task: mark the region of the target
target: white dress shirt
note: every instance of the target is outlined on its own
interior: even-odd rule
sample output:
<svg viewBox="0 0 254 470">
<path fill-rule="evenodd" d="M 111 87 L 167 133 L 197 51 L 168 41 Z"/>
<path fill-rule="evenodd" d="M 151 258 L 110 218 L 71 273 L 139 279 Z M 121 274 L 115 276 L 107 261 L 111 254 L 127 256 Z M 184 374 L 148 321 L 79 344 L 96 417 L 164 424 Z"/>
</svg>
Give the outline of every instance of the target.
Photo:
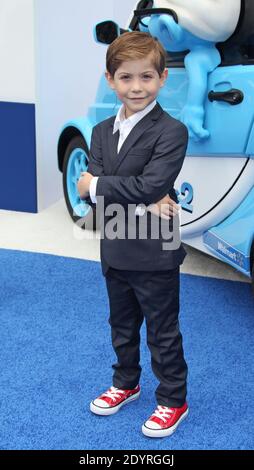
<svg viewBox="0 0 254 470">
<path fill-rule="evenodd" d="M 113 130 L 113 134 L 119 130 L 119 138 L 117 150 L 119 154 L 120 149 L 124 142 L 127 137 L 135 125 L 147 114 L 153 109 L 156 104 L 156 100 L 152 102 L 142 110 L 133 114 L 129 118 L 125 118 L 125 108 L 124 104 L 121 105 L 115 118 Z M 97 183 L 99 177 L 94 177 L 91 181 L 89 190 L 90 198 L 93 203 L 97 203 L 96 193 L 96 189 Z M 135 211 L 136 215 L 140 216 L 144 215 L 146 209 L 142 205 L 138 205 Z"/>
</svg>

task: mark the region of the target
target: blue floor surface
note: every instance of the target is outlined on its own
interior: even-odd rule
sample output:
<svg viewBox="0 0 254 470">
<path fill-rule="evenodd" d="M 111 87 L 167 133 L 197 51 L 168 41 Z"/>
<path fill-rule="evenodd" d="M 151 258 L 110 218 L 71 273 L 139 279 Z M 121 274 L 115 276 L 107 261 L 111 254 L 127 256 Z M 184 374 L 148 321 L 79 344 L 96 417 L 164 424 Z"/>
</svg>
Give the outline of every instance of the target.
<svg viewBox="0 0 254 470">
<path fill-rule="evenodd" d="M 0 361 L 0 408 L 1 412 L 0 449 L 130 449 L 134 450 L 187 449 L 254 449 L 253 416 L 254 303 L 249 284 L 181 274 L 181 306 L 180 323 L 186 360 L 189 368 L 188 391 L 189 415 L 172 436 L 164 439 L 150 439 L 142 435 L 141 426 L 154 410 L 156 404 L 154 394 L 157 382 L 151 371 L 150 354 L 146 345 L 146 331 L 142 328 L 141 364 L 143 369 L 141 382 L 142 392 L 139 400 L 123 408 L 116 415 L 109 417 L 99 417 L 91 414 L 89 410 L 90 401 L 111 385 L 112 370 L 110 365 L 116 360 L 111 347 L 108 319 L 109 309 L 105 281 L 101 271 L 100 263 L 49 255 L 0 249 Z"/>
</svg>

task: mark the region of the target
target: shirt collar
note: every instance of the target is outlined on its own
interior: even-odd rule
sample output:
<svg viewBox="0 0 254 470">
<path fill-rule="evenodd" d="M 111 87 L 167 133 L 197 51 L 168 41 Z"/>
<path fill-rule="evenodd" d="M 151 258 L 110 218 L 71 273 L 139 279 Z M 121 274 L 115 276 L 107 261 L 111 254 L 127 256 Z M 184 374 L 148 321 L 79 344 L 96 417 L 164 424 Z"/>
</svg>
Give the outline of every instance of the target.
<svg viewBox="0 0 254 470">
<path fill-rule="evenodd" d="M 125 108 L 124 104 L 121 105 L 116 116 L 114 123 L 113 134 L 119 130 L 120 126 L 124 123 L 128 124 L 132 127 L 141 119 L 152 110 L 157 103 L 156 99 L 148 105 L 142 110 L 136 113 L 135 113 L 128 118 L 126 120 L 124 112 Z"/>
</svg>

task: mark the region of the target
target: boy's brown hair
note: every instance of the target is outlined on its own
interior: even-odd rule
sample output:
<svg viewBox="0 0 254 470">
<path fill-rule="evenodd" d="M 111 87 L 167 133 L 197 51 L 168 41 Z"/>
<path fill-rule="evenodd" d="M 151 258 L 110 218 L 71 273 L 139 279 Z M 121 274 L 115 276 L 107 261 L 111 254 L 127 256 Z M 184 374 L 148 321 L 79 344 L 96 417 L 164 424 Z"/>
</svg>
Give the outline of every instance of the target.
<svg viewBox="0 0 254 470">
<path fill-rule="evenodd" d="M 151 60 L 160 77 L 165 68 L 166 60 L 166 52 L 158 39 L 153 37 L 148 33 L 136 31 L 131 32 L 125 32 L 114 40 L 107 49 L 106 60 L 106 69 L 113 78 L 117 69 L 120 67 L 121 63 L 125 61 L 142 59 L 148 56 L 151 56 Z"/>
</svg>

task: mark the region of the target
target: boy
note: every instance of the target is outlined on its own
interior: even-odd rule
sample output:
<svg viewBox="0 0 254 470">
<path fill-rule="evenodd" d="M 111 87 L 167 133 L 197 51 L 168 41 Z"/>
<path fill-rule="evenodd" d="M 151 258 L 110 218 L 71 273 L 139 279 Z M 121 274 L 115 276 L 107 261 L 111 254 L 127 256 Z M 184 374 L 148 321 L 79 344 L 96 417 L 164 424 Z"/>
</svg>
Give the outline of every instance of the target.
<svg viewBox="0 0 254 470">
<path fill-rule="evenodd" d="M 178 219 L 174 183 L 183 164 L 188 140 L 188 130 L 183 124 L 167 114 L 155 100 L 169 73 L 165 67 L 165 52 L 158 40 L 143 32 L 126 32 L 116 39 L 107 50 L 105 75 L 111 88 L 115 91 L 122 104 L 117 115 L 103 121 L 93 128 L 88 172 L 83 173 L 78 183 L 78 189 L 82 199 L 88 198 L 91 205 L 102 197 L 106 208 L 112 203 L 121 204 L 126 210 L 121 222 L 129 222 L 133 213 L 130 209 L 135 205 L 135 222 L 145 217 L 147 228 L 151 229 L 153 219 L 172 227 L 172 221 Z M 160 383 L 156 391 L 158 407 L 142 427 L 143 434 L 150 437 L 163 437 L 171 434 L 188 413 L 186 394 L 187 365 L 183 357 L 182 336 L 179 330 L 179 267 L 186 254 L 180 242 L 174 249 L 163 249 L 163 238 L 161 232 L 159 236 L 142 239 L 123 237 L 111 239 L 106 232 L 101 240 L 101 261 L 109 299 L 112 342 L 118 361 L 114 366 L 113 385 L 90 404 L 90 409 L 94 414 L 109 415 L 115 413 L 125 404 L 138 398 L 140 394 L 139 380 L 141 372 L 139 362 L 140 328 L 145 317 L 147 327 L 147 337 L 152 359 L 152 370 Z M 104 216 L 104 227 L 113 216 Z"/>
</svg>

